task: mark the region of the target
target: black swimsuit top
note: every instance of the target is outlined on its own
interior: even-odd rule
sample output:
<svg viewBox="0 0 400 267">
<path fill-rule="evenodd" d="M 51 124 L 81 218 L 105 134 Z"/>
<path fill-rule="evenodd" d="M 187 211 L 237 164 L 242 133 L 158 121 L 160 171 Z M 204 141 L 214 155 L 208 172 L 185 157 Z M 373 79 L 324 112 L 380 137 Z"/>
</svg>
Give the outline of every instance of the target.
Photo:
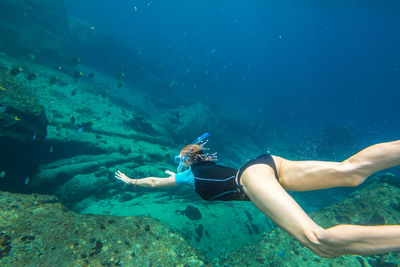
<svg viewBox="0 0 400 267">
<path fill-rule="evenodd" d="M 191 165 L 191 170 L 194 174 L 195 186 L 195 191 L 205 200 L 211 201 L 215 200 L 230 201 L 239 200 L 243 200 L 235 180 L 238 170 L 233 168 L 218 165 L 214 162 L 210 161 L 202 161 L 204 162 L 195 163 Z"/>
</svg>

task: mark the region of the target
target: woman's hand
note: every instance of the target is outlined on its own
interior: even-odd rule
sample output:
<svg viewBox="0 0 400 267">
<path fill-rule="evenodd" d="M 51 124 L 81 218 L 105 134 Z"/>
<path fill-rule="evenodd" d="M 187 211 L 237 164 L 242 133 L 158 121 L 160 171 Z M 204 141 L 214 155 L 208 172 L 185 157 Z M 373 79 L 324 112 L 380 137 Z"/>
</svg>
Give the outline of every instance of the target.
<svg viewBox="0 0 400 267">
<path fill-rule="evenodd" d="M 124 183 L 128 183 L 129 184 L 134 182 L 134 179 L 129 178 L 128 176 L 118 170 L 119 171 L 115 172 L 115 178 L 116 178 L 124 182 Z"/>
</svg>

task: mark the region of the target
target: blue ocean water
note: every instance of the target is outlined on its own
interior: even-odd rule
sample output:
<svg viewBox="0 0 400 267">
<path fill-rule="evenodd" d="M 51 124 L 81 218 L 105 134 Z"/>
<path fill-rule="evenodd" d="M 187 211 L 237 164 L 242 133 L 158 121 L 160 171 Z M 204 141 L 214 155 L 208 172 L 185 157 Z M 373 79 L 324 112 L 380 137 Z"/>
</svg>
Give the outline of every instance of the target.
<svg viewBox="0 0 400 267">
<path fill-rule="evenodd" d="M 127 69 L 147 68 L 168 83 L 173 83 L 180 94 L 190 99 L 195 99 L 214 106 L 225 112 L 232 112 L 260 123 L 267 122 L 272 127 L 293 134 L 313 132 L 333 123 L 346 124 L 367 144 L 398 138 L 400 117 L 398 113 L 400 74 L 400 37 L 398 33 L 400 4 L 396 1 L 377 2 L 373 1 L 353 1 L 349 2 L 325 1 L 222 1 L 200 0 L 178 1 L 88 1 L 66 0 L 70 15 L 84 19 L 96 28 L 108 32 L 131 49 L 132 54 L 123 60 Z M 87 55 L 87 60 L 95 62 L 96 58 Z"/>
</svg>

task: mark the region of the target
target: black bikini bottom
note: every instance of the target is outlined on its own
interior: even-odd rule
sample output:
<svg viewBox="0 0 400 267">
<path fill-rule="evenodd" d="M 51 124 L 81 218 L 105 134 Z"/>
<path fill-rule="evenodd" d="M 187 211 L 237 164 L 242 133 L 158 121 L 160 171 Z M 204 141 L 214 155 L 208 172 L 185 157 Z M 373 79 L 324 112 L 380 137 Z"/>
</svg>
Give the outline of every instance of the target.
<svg viewBox="0 0 400 267">
<path fill-rule="evenodd" d="M 238 186 L 241 197 L 244 200 L 249 200 L 248 196 L 245 193 L 243 187 L 240 183 L 241 176 L 246 169 L 251 166 L 257 164 L 265 164 L 269 166 L 273 169 L 276 178 L 279 182 L 279 179 L 275 163 L 271 155 L 267 154 L 264 154 L 248 162 L 239 169 L 237 176 L 237 186 Z"/>
</svg>

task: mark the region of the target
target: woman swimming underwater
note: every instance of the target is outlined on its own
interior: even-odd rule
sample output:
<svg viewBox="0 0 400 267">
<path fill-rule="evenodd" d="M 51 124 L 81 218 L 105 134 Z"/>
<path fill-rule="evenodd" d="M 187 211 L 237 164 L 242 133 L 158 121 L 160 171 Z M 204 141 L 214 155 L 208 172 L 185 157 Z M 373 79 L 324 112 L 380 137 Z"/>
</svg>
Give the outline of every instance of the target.
<svg viewBox="0 0 400 267">
<path fill-rule="evenodd" d="M 283 229 L 321 257 L 334 257 L 345 254 L 367 255 L 400 250 L 400 225 L 374 226 L 346 225 L 339 225 L 325 229 L 316 224 L 285 190 L 304 191 L 340 187 L 358 186 L 368 177 L 375 172 L 395 166 L 400 165 L 400 140 L 373 145 L 363 150 L 344 161 L 340 162 L 308 161 L 291 161 L 277 156 L 265 154 L 247 163 L 238 170 L 215 164 L 215 154 L 206 154 L 204 146 L 207 133 L 190 145 L 184 147 L 176 158 L 179 159 L 178 175 L 167 170 L 168 178 L 149 177 L 140 179 L 132 179 L 119 171 L 115 174 L 118 179 L 135 186 L 154 187 L 168 187 L 180 184 L 190 184 L 201 197 L 206 200 L 251 200 L 257 208 Z M 180 172 L 183 166 L 190 167 L 186 171 Z"/>
</svg>

